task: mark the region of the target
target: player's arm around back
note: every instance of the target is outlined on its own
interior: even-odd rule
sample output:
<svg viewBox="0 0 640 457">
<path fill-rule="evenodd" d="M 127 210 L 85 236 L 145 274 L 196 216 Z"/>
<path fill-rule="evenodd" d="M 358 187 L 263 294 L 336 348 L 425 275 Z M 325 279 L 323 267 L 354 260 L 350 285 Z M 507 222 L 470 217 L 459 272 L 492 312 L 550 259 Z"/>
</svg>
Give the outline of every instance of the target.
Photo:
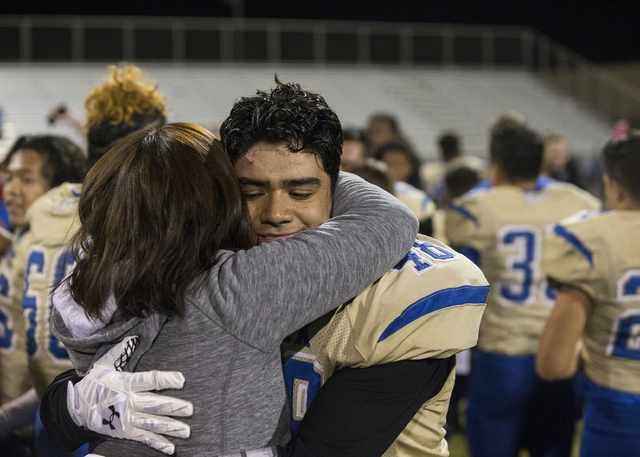
<svg viewBox="0 0 640 457">
<path fill-rule="evenodd" d="M 418 229 L 418 221 L 409 209 L 388 193 L 353 175 L 341 173 L 334 196 L 333 218 L 318 227 L 301 232 L 287 240 L 264 244 L 226 257 L 213 272 L 205 299 L 213 305 L 214 318 L 240 337 L 245 338 L 255 346 L 266 348 L 279 343 L 285 336 L 350 299 L 380 277 L 406 255 L 413 243 Z"/>
</svg>

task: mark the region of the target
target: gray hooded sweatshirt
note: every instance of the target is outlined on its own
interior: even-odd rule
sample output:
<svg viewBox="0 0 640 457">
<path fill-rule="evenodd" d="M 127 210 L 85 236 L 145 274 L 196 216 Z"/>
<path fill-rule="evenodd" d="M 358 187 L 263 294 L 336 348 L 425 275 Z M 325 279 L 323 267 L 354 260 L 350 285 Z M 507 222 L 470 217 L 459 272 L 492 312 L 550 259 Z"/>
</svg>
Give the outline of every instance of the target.
<svg viewBox="0 0 640 457">
<path fill-rule="evenodd" d="M 166 370 L 182 372 L 186 380 L 183 390 L 165 390 L 160 393 L 192 401 L 195 414 L 183 420 L 192 428 L 189 439 L 172 439 L 176 447 L 176 456 L 216 456 L 286 443 L 290 437 L 288 404 L 281 364 L 280 343 L 289 334 L 352 298 L 384 274 L 408 252 L 415 238 L 418 224 L 414 215 L 393 196 L 353 175 L 341 173 L 336 189 L 332 219 L 318 227 L 304 231 L 289 239 L 263 244 L 241 252 L 221 251 L 219 262 L 209 271 L 207 284 L 187 297 L 185 318 L 169 318 L 153 313 L 143 318 L 127 318 L 114 309 L 108 324 L 94 323 L 93 335 L 79 338 L 77 329 L 88 323 L 79 322 L 78 304 L 56 302 L 51 319 L 52 331 L 65 346 L 78 373 L 84 376 L 96 360 L 126 336 L 139 335 L 140 343 L 124 371 Z M 159 456 L 164 455 L 138 442 L 104 437 L 89 447 L 93 452 L 105 456 Z"/>
</svg>

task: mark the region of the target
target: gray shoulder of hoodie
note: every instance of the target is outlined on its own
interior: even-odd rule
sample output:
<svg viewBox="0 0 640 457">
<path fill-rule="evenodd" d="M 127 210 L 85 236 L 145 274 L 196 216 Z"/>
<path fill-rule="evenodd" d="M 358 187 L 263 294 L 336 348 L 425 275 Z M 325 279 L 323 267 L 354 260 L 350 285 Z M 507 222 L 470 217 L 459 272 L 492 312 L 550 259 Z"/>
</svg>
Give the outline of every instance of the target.
<svg viewBox="0 0 640 457">
<path fill-rule="evenodd" d="M 284 337 L 354 297 L 379 278 L 405 256 L 413 244 L 418 228 L 418 221 L 409 209 L 388 193 L 354 175 L 341 172 L 334 197 L 334 217 L 320 226 L 300 233 L 289 239 L 265 244 L 237 253 L 226 253 L 218 264 L 212 270 L 207 287 L 196 294 L 194 302 L 200 309 L 234 335 L 255 347 L 271 351 Z"/>
</svg>

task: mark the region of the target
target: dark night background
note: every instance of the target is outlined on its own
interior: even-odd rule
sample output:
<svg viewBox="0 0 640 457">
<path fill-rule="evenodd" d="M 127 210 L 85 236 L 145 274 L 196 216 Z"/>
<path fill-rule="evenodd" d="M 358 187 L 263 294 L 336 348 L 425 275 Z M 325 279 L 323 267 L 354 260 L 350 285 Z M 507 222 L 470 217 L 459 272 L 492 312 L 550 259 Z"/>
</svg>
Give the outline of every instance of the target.
<svg viewBox="0 0 640 457">
<path fill-rule="evenodd" d="M 331 20 L 365 20 L 399 22 L 519 25 L 530 26 L 593 61 L 601 63 L 640 61 L 640 1 L 636 0 L 555 0 L 399 0 L 395 1 L 357 0 L 245 0 L 236 3 L 246 18 L 326 19 Z M 0 5 L 0 14 L 9 15 L 35 14 L 40 15 L 103 15 L 231 17 L 233 0 L 200 0 L 183 2 L 162 0 L 152 2 L 131 0 L 95 1 L 64 0 L 60 2 L 48 0 L 3 0 Z"/>
</svg>

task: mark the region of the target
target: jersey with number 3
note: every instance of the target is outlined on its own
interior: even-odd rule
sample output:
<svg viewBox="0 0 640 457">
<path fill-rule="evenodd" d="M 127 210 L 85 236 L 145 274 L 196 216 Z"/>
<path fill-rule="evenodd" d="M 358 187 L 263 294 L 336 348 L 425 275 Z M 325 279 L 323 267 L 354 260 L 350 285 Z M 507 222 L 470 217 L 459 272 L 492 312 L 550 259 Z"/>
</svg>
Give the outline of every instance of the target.
<svg viewBox="0 0 640 457">
<path fill-rule="evenodd" d="M 406 257 L 380 279 L 346 304 L 301 329 L 286 339 L 282 346 L 285 377 L 292 410 L 292 420 L 294 431 L 306 411 L 307 407 L 323 383 L 336 371 L 345 367 L 360 368 L 397 361 L 431 358 L 446 358 L 475 345 L 488 291 L 488 284 L 481 271 L 470 261 L 447 246 L 432 238 L 419 235 Z M 453 380 L 452 374 L 440 392 L 422 407 L 384 456 L 448 456 L 443 426 L 445 422 Z"/>
<path fill-rule="evenodd" d="M 590 212 L 577 215 L 554 226 L 546 235 L 545 241 L 544 260 L 550 278 L 582 290 L 591 298 L 592 308 L 585 329 L 583 339 L 583 348 L 586 375 L 596 383 L 608 388 L 640 395 L 640 242 L 640 211 L 609 211 L 601 213 Z"/>
<path fill-rule="evenodd" d="M 481 327 L 478 347 L 483 351 L 512 355 L 530 355 L 536 353 L 542 331 L 555 300 L 554 294 L 546 281 L 546 275 L 541 263 L 543 234 L 546 227 L 582 210 L 600 208 L 600 201 L 586 192 L 570 184 L 539 179 L 537 190 L 526 191 L 517 186 L 505 185 L 474 190 L 455 200 L 446 213 L 446 233 L 452 246 L 477 259 L 491 286 Z"/>
<path fill-rule="evenodd" d="M 53 304 L 51 291 L 72 269 L 74 260 L 66 245 L 79 226 L 77 213 L 80 185 L 67 183 L 51 190 L 34 202 L 26 214 L 31 228 L 24 234 L 23 254 L 26 264 L 24 272 L 24 286 L 21 292 L 26 334 L 26 349 L 29 359 L 29 370 L 32 382 L 40 399 L 46 388 L 58 374 L 72 367 L 67 351 L 50 331 L 49 320 Z"/>
</svg>

